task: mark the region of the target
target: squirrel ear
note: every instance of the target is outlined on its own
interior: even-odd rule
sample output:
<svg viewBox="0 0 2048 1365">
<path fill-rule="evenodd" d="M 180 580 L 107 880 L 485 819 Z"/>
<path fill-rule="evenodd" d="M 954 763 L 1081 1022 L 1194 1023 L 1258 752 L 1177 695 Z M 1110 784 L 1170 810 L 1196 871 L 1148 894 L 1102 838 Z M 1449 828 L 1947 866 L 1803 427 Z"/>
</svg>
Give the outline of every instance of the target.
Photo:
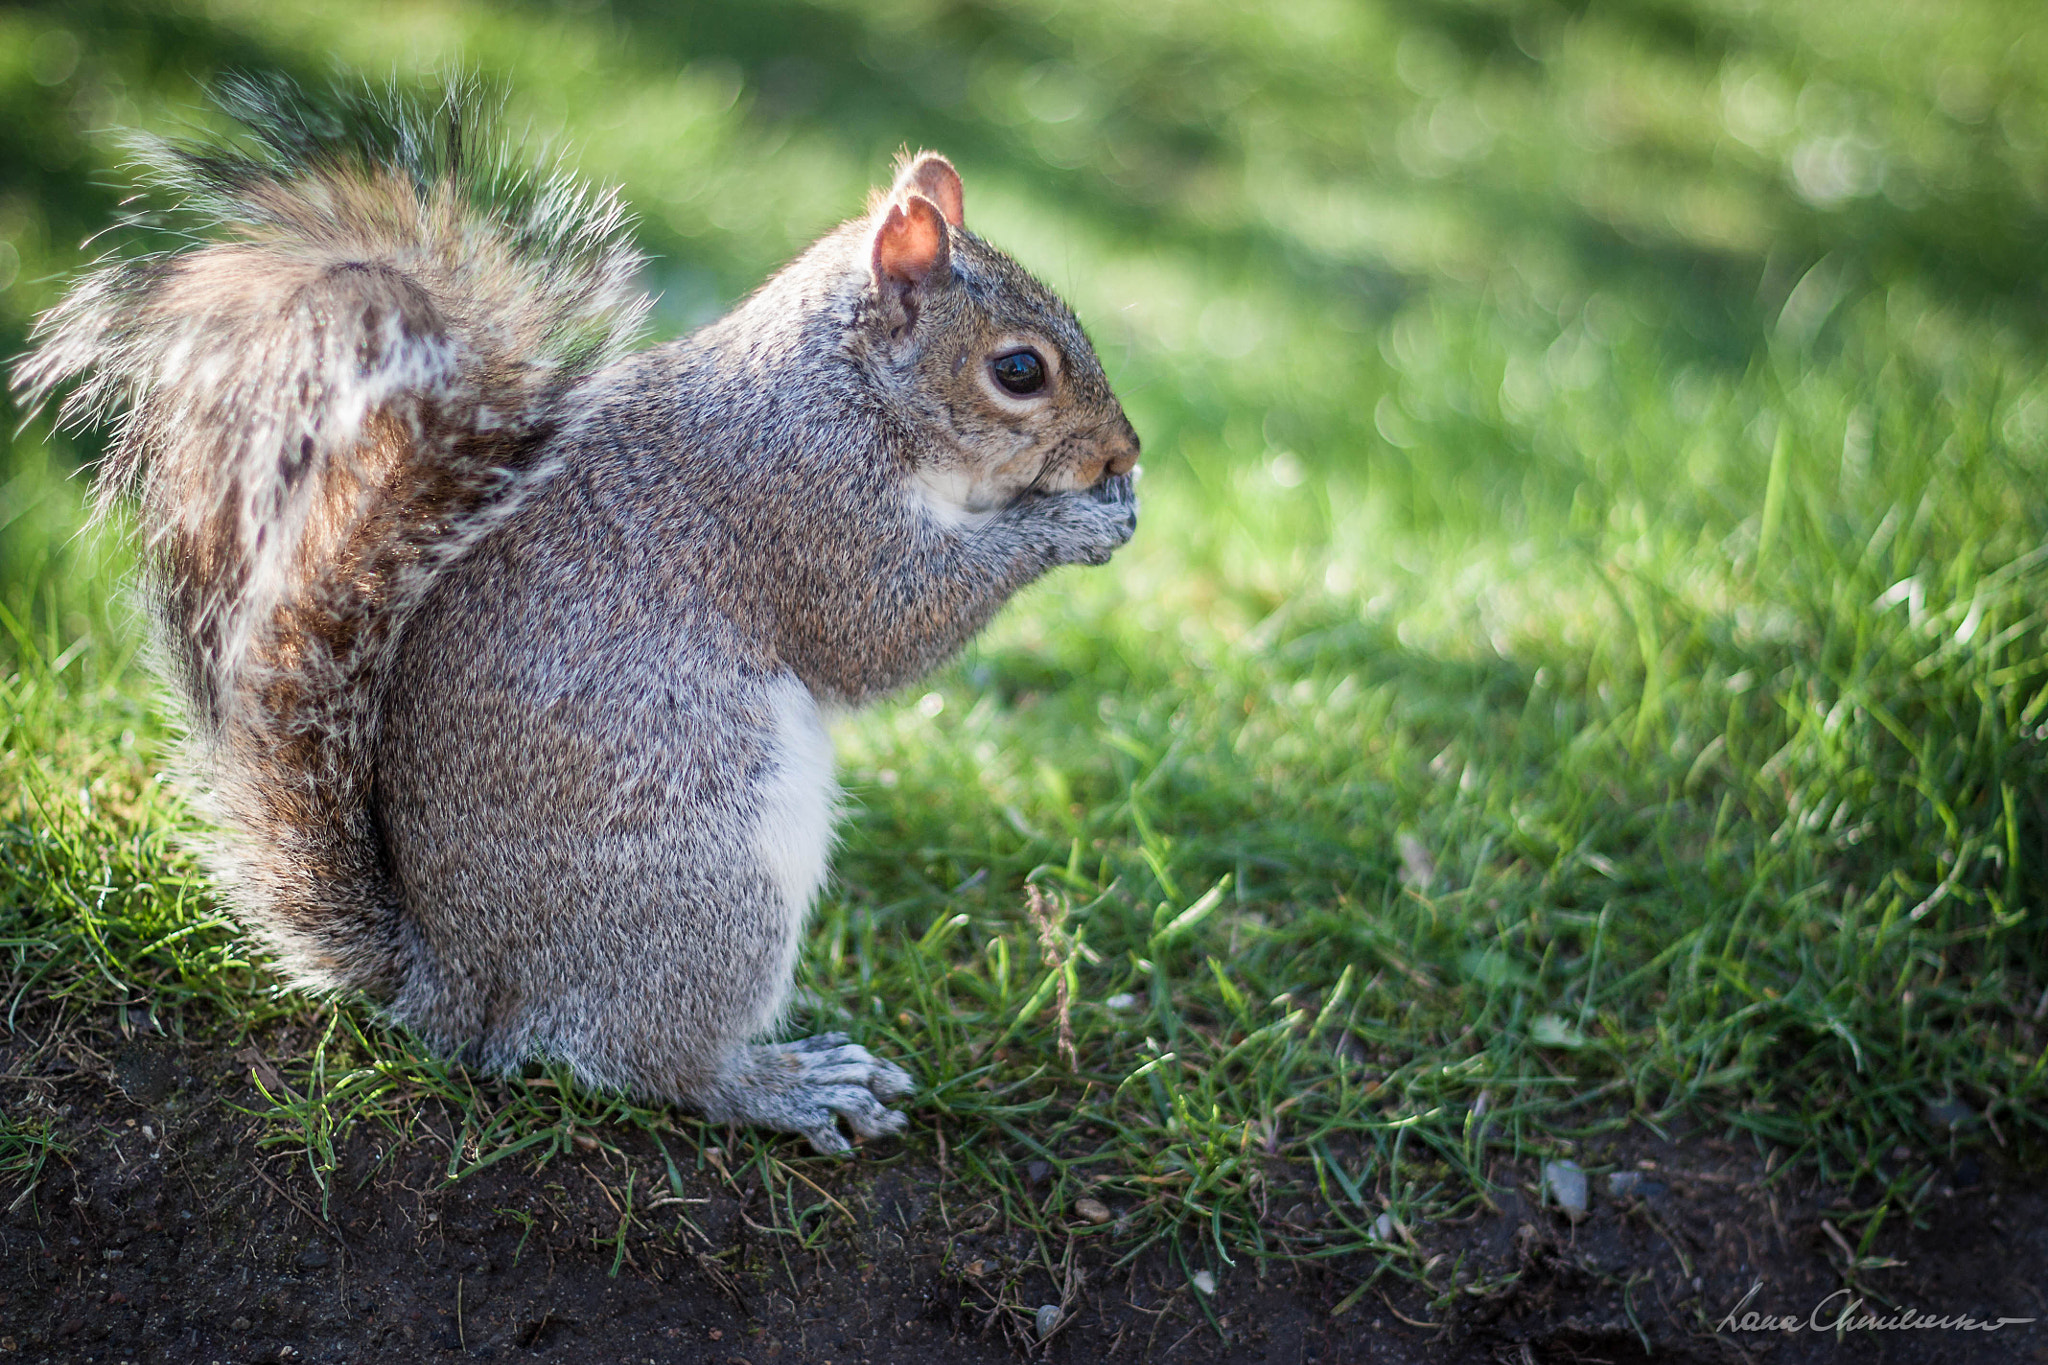
<svg viewBox="0 0 2048 1365">
<path fill-rule="evenodd" d="M 926 151 L 901 159 L 891 198 L 900 198 L 912 192 L 931 200 L 941 211 L 946 221 L 954 227 L 964 226 L 964 204 L 962 182 L 956 170 L 943 155 Z"/>
<path fill-rule="evenodd" d="M 945 221 L 938 206 L 924 196 L 913 194 L 898 202 L 891 203 L 874 233 L 871 245 L 873 278 L 889 321 L 891 333 L 900 335 L 914 325 L 927 281 L 946 270 L 950 260 Z"/>
</svg>

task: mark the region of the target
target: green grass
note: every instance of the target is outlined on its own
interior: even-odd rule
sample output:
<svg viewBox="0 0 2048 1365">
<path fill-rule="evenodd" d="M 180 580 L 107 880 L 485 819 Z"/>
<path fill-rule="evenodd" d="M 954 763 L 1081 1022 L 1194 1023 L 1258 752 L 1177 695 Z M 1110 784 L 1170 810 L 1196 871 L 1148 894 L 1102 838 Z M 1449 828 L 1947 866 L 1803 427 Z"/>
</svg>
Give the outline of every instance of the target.
<svg viewBox="0 0 2048 1365">
<path fill-rule="evenodd" d="M 899 141 L 941 146 L 963 164 L 970 219 L 1074 298 L 1148 446 L 1141 534 L 1108 571 L 1067 572 L 1025 595 L 958 667 L 837 734 L 854 814 L 803 966 L 802 1027 L 845 1027 L 919 1071 L 914 1147 L 958 1177 L 947 1198 L 1050 1233 L 1085 1189 L 1121 1215 L 1098 1229 L 1123 1254 L 1165 1238 L 1189 1267 L 1377 1250 L 1395 1270 L 1424 1273 L 1403 1225 L 1487 1199 L 1502 1167 L 1632 1125 L 1730 1128 L 1876 1193 L 1863 1229 L 1911 1208 L 1958 1143 L 2032 1150 L 2043 1129 L 2043 904 L 2048 885 L 2048 350 L 2038 252 L 2048 222 L 2048 27 L 2010 6 L 1781 4 L 1288 6 L 1267 19 L 1209 0 L 1125 10 L 856 4 L 555 9 L 427 4 L 322 14 L 232 1 L 197 9 L 33 6 L 0 16 L 0 192 L 1 337 L 13 350 L 119 196 L 117 126 L 203 119 L 190 79 L 226 65 L 418 71 L 458 58 L 507 83 L 514 117 L 641 208 L 667 330 L 700 321 L 859 201 Z M 137 1000 L 198 1037 L 287 1028 L 273 1132 L 327 1171 L 339 1130 L 366 1120 L 448 1146 L 448 1174 L 640 1130 L 686 1166 L 760 1170 L 799 1243 L 825 1237 L 836 1212 L 787 1173 L 826 1178 L 790 1146 L 563 1088 L 483 1082 L 428 1059 L 353 1003 L 309 1002 L 273 986 L 176 849 L 192 823 L 160 778 L 170 732 L 140 669 L 119 537 L 80 537 L 79 447 L 30 423 L 0 464 L 0 924 L 9 1022 Z M 1306 1188 L 1327 1212 L 1312 1234 L 1278 1216 Z M 460 1117 L 452 1137 L 408 1126 L 433 1097 Z"/>
</svg>

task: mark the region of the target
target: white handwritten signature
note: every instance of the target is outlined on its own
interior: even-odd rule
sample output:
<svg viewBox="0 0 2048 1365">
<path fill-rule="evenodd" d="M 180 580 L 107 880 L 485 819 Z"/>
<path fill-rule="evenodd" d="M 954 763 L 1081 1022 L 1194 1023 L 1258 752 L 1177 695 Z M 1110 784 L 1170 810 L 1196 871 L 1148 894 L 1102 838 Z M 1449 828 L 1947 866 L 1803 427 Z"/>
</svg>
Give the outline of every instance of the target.
<svg viewBox="0 0 2048 1365">
<path fill-rule="evenodd" d="M 2033 1323 L 2035 1318 L 1998 1317 L 1984 1320 L 1968 1314 L 1937 1315 L 1906 1308 L 1886 1315 L 1867 1310 L 1863 1299 L 1847 1288 L 1838 1289 L 1820 1300 L 1806 1316 L 1783 1316 L 1743 1310 L 1764 1286 L 1759 1280 L 1716 1326 L 1716 1330 L 1748 1332 L 1945 1330 L 1958 1331 L 1997 1331 L 2007 1326 Z"/>
</svg>

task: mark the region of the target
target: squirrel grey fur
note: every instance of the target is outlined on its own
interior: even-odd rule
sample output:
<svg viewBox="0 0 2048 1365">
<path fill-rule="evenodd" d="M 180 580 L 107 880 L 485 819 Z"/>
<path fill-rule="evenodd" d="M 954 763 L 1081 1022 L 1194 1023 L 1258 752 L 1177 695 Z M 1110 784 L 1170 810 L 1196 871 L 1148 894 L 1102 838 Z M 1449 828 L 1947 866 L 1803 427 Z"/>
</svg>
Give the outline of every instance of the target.
<svg viewBox="0 0 2048 1365">
<path fill-rule="evenodd" d="M 206 855 L 234 910 L 299 984 L 363 990 L 437 1049 L 497 1072 L 556 1057 L 587 1083 L 806 1136 L 822 1151 L 901 1128 L 910 1075 L 837 1034 L 775 1045 L 805 919 L 825 877 L 838 797 L 824 716 L 903 686 L 954 654 L 1015 591 L 1061 563 L 1102 563 L 1134 532 L 1136 439 L 1082 330 L 1060 299 L 964 226 L 960 178 L 939 155 L 904 157 L 894 184 L 718 321 L 673 344 L 630 352 L 644 311 L 627 219 L 613 198 L 508 168 L 460 94 L 432 106 L 358 97 L 318 104 L 285 87 L 239 82 L 221 96 L 250 136 L 207 146 L 154 147 L 157 183 L 226 230 L 209 243 L 98 267 L 43 319 L 15 384 L 33 404 L 72 380 L 62 419 L 114 424 L 96 488 L 102 506 L 136 492 L 166 667 L 186 705 L 192 783 L 219 834 Z"/>
</svg>

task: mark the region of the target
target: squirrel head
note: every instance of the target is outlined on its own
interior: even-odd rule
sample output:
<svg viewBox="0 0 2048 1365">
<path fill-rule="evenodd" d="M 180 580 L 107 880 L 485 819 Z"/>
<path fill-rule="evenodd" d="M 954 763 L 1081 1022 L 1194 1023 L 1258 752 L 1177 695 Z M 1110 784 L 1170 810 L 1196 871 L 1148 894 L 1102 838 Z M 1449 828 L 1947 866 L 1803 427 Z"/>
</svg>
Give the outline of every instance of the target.
<svg viewBox="0 0 2048 1365">
<path fill-rule="evenodd" d="M 961 178 L 944 156 L 923 152 L 902 158 L 893 187 L 875 198 L 864 227 L 869 283 L 860 325 L 874 371 L 888 381 L 913 426 L 912 478 L 935 510 L 961 519 L 987 514 L 1026 496 L 1089 487 L 1135 467 L 1140 445 L 1083 330 L 1065 303 L 1011 259 L 965 228 Z"/>
</svg>

